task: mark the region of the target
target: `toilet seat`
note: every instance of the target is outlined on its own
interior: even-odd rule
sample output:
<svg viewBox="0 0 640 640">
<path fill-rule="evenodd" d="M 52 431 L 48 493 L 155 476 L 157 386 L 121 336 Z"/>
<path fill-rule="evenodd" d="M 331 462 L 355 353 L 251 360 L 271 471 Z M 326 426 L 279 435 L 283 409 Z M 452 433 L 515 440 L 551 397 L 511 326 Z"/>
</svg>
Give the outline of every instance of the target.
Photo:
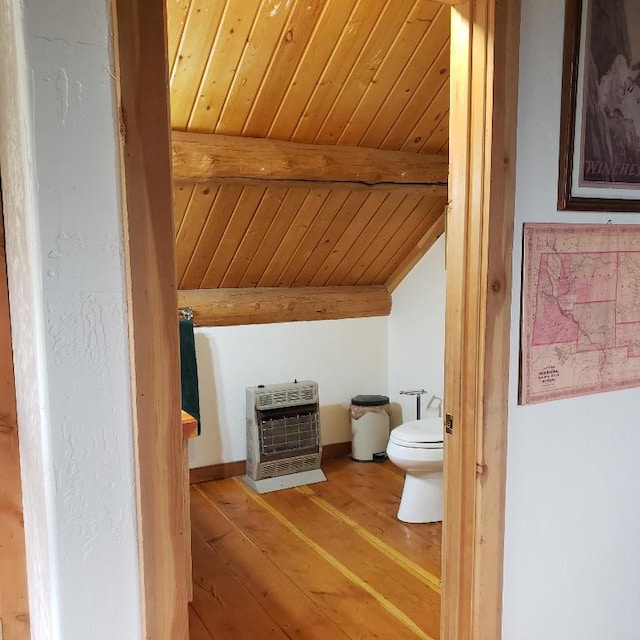
<svg viewBox="0 0 640 640">
<path fill-rule="evenodd" d="M 443 424 L 441 418 L 430 418 L 428 419 L 411 421 L 403 424 L 393 429 L 390 435 L 390 441 L 400 446 L 413 448 L 432 449 L 439 449 L 443 448 Z"/>
</svg>

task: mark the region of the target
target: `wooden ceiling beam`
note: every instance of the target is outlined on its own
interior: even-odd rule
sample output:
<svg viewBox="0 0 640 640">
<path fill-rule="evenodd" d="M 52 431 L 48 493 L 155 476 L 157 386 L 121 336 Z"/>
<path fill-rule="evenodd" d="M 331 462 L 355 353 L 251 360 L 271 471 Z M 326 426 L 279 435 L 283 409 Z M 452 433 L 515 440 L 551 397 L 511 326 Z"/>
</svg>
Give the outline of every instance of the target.
<svg viewBox="0 0 640 640">
<path fill-rule="evenodd" d="M 173 181 L 200 182 L 241 182 L 245 184 L 261 184 L 326 188 L 330 187 L 351 189 L 366 188 L 418 190 L 437 195 L 447 195 L 448 157 L 443 155 L 419 154 L 411 152 L 382 150 L 351 146 L 317 145 L 267 139 L 174 131 L 172 135 Z"/>
<path fill-rule="evenodd" d="M 391 297 L 385 286 L 356 286 L 352 287 L 306 287 L 234 288 L 183 290 L 178 291 L 179 308 L 192 307 L 196 326 L 226 326 L 365 317 L 389 315 L 391 310 Z"/>
</svg>

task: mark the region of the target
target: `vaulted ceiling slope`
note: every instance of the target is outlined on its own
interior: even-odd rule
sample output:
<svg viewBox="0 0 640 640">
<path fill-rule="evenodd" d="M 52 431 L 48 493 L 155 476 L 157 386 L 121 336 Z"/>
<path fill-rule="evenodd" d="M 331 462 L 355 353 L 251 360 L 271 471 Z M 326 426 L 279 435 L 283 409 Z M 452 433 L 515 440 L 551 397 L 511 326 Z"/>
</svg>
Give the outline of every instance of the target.
<svg viewBox="0 0 640 640">
<path fill-rule="evenodd" d="M 192 133 L 203 134 L 200 161 L 209 169 L 196 175 L 176 168 L 174 189 L 179 288 L 186 289 L 273 287 L 395 287 L 441 233 L 447 185 L 437 178 L 428 189 L 407 172 L 386 170 L 397 161 L 423 160 L 422 154 L 443 158 L 445 176 L 448 147 L 449 75 L 449 7 L 430 0 L 168 0 L 168 42 L 172 128 L 176 134 L 174 160 L 189 147 Z M 283 155 L 266 161 L 249 145 L 234 147 L 237 138 L 267 139 L 286 142 L 275 150 Z M 326 146 L 381 150 L 374 158 L 334 156 Z M 315 176 L 299 173 L 311 144 L 321 158 Z M 221 171 L 230 150 L 246 164 Z M 362 178 L 358 163 L 380 166 L 374 177 Z M 279 165 L 278 176 L 269 175 L 266 164 Z M 177 150 L 178 138 L 186 145 Z"/>
</svg>

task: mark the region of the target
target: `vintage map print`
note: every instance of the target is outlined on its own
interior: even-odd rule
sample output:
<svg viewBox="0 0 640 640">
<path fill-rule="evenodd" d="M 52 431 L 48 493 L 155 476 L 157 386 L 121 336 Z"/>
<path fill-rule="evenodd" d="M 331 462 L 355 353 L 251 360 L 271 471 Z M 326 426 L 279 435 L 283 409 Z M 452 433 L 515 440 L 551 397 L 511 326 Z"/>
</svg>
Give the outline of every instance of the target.
<svg viewBox="0 0 640 640">
<path fill-rule="evenodd" d="M 640 386 L 640 225 L 596 225 L 526 224 L 524 231 L 523 307 L 522 315 L 520 403 L 526 404 L 629 387 Z"/>
</svg>

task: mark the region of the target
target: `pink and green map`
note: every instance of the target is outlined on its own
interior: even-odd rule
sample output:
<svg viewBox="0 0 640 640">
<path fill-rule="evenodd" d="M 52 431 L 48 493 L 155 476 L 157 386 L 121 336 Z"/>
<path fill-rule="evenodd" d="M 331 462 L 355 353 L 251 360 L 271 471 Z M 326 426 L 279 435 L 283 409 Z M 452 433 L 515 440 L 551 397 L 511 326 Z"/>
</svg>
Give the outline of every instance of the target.
<svg viewBox="0 0 640 640">
<path fill-rule="evenodd" d="M 525 229 L 521 355 L 521 379 L 520 402 L 526 404 L 617 389 L 640 386 L 640 225 L 594 225 L 526 224 Z"/>
</svg>

